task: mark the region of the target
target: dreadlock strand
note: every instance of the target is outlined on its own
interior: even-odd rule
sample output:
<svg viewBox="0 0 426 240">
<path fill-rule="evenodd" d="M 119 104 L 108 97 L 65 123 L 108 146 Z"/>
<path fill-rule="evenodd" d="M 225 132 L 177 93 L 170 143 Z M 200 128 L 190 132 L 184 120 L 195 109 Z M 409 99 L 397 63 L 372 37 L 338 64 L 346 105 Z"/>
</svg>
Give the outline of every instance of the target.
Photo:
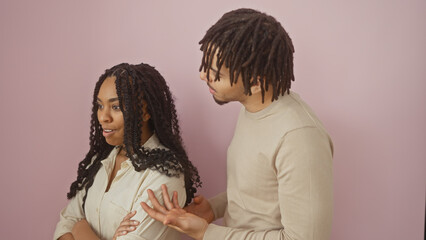
<svg viewBox="0 0 426 240">
<path fill-rule="evenodd" d="M 294 48 L 291 39 L 280 23 L 276 21 L 273 17 L 255 10 L 249 9 L 238 9 L 224 14 L 221 19 L 210 28 L 200 42 L 201 46 L 200 49 L 203 53 L 200 69 L 207 71 L 207 76 L 209 79 L 209 69 L 215 64 L 220 68 L 224 64 L 229 70 L 230 80 L 231 84 L 235 83 L 240 75 L 242 80 L 245 94 L 251 95 L 251 84 L 257 81 L 252 79 L 259 77 L 263 80 L 261 82 L 262 100 L 264 103 L 265 91 L 272 91 L 272 101 L 277 100 L 279 96 L 290 92 L 291 82 L 295 80 L 293 70 L 293 60 Z M 212 46 L 218 47 L 219 55 L 216 63 L 212 63 L 216 49 L 212 52 Z"/>
</svg>

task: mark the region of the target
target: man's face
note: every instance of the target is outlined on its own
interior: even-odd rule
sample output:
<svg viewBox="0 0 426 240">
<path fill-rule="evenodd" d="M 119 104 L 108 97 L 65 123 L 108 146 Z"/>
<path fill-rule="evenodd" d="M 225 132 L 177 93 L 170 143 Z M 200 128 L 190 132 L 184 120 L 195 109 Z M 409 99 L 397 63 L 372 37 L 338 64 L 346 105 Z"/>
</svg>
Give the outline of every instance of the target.
<svg viewBox="0 0 426 240">
<path fill-rule="evenodd" d="M 229 69 L 222 65 L 219 75 L 219 81 L 214 81 L 217 71 L 216 63 L 217 59 L 215 54 L 211 68 L 209 73 L 210 75 L 208 80 L 207 77 L 207 72 L 201 71 L 200 74 L 200 78 L 207 83 L 210 92 L 213 96 L 214 100 L 220 105 L 226 104 L 231 101 L 238 101 L 242 102 L 246 99 L 247 95 L 244 94 L 244 88 L 241 77 L 239 75 L 237 82 L 231 86 L 230 81 Z"/>
</svg>

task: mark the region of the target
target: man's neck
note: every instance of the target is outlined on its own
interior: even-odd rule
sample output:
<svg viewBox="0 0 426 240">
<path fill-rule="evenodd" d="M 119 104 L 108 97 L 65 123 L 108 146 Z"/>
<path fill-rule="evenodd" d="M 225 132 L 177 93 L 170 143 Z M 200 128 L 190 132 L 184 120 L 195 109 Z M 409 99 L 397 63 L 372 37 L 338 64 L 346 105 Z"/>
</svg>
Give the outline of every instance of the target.
<svg viewBox="0 0 426 240">
<path fill-rule="evenodd" d="M 253 113 L 260 111 L 264 109 L 269 106 L 272 102 L 272 92 L 268 90 L 265 94 L 264 98 L 264 102 L 262 104 L 262 96 L 260 92 L 256 94 L 252 94 L 251 96 L 247 96 L 244 100 L 240 101 L 241 104 L 243 104 L 247 111 Z"/>
</svg>

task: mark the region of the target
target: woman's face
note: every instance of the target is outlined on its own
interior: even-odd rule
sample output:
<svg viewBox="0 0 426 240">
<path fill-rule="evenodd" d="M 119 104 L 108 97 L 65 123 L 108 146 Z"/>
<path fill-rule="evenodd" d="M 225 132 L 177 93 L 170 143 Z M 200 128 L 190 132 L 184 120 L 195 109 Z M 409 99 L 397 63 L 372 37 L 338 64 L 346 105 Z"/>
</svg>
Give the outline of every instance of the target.
<svg viewBox="0 0 426 240">
<path fill-rule="evenodd" d="M 124 137 L 124 121 L 123 114 L 119 106 L 119 102 L 115 84 L 116 76 L 112 76 L 106 78 L 102 84 L 99 91 L 97 98 L 98 109 L 97 112 L 97 118 L 103 129 L 103 135 L 109 145 L 117 146 L 118 145 L 123 145 Z"/>
</svg>

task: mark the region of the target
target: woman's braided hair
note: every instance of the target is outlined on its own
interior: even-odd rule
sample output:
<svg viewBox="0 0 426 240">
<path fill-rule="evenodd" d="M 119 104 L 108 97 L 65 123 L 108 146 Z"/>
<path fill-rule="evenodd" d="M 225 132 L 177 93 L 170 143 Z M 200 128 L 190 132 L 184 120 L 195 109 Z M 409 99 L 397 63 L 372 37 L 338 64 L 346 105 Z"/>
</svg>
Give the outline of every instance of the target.
<svg viewBox="0 0 426 240">
<path fill-rule="evenodd" d="M 124 143 L 125 149 L 136 171 L 141 171 L 149 168 L 160 172 L 168 176 L 177 176 L 184 174 L 186 193 L 186 204 L 190 203 L 201 183 L 197 170 L 189 160 L 183 145 L 176 111 L 172 95 L 163 77 L 155 68 L 147 64 L 132 65 L 123 63 L 106 70 L 95 85 L 90 130 L 90 149 L 85 158 L 79 163 L 77 179 L 71 184 L 69 193 L 67 195 L 68 199 L 73 198 L 78 192 L 84 188 L 86 193 L 83 198 L 83 210 L 88 190 L 92 185 L 95 176 L 101 165 L 101 161 L 107 157 L 114 147 L 108 144 L 102 134 L 102 128 L 97 117 L 98 104 L 97 98 L 101 85 L 107 77 L 115 76 L 116 89 L 119 100 L 120 109 L 122 109 L 124 121 Z M 141 146 L 143 100 L 147 102 L 147 110 L 151 117 L 148 122 L 149 126 L 155 133 L 160 141 L 167 149 L 148 149 Z"/>
</svg>

